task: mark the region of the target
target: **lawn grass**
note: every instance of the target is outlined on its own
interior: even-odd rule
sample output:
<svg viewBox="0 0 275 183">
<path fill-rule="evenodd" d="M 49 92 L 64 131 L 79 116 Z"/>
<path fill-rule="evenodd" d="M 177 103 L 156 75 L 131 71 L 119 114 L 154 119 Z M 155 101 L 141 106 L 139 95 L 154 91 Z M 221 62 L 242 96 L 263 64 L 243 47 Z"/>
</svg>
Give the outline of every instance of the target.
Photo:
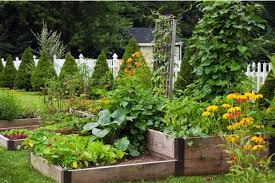
<svg viewBox="0 0 275 183">
<path fill-rule="evenodd" d="M 10 94 L 14 96 L 20 103 L 22 105 L 28 108 L 35 110 L 41 110 L 45 109 L 45 105 L 43 103 L 43 96 L 38 92 L 29 92 L 22 90 L 12 90 L 5 88 L 0 88 L 0 93 L 4 93 L 5 92 Z"/>
</svg>

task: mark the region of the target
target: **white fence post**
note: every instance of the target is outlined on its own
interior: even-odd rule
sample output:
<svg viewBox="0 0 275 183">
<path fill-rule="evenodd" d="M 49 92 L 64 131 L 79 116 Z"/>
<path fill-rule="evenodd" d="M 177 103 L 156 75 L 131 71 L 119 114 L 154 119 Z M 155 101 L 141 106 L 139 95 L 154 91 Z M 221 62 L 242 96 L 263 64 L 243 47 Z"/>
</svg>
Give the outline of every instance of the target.
<svg viewBox="0 0 275 183">
<path fill-rule="evenodd" d="M 118 56 L 115 52 L 112 57 L 113 57 L 113 61 L 112 59 L 113 65 L 112 63 L 113 67 L 112 71 L 113 73 L 114 78 L 115 80 L 118 75 L 119 68 L 120 64 L 118 57 Z"/>
</svg>

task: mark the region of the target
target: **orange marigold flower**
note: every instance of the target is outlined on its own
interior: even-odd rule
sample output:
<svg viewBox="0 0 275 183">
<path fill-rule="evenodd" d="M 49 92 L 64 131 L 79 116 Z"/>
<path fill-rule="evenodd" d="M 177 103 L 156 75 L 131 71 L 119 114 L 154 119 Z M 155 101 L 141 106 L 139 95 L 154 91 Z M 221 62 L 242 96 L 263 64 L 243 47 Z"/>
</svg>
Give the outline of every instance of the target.
<svg viewBox="0 0 275 183">
<path fill-rule="evenodd" d="M 243 125 L 249 125 L 253 124 L 254 119 L 252 117 L 249 117 L 241 119 L 240 124 Z"/>
</svg>

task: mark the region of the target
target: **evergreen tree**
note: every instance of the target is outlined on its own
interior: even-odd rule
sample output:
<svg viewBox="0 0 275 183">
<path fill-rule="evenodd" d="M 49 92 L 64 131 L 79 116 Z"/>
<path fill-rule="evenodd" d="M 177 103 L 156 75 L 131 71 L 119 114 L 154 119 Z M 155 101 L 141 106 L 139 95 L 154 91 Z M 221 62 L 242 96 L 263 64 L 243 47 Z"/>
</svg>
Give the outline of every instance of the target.
<svg viewBox="0 0 275 183">
<path fill-rule="evenodd" d="M 190 63 L 191 56 L 194 54 L 193 50 L 191 48 L 187 46 L 182 61 L 179 73 L 178 74 L 177 79 L 175 83 L 175 89 L 178 90 L 185 90 L 186 87 L 193 82 L 196 76 L 193 72 L 192 74 L 194 68 L 192 66 Z"/>
<path fill-rule="evenodd" d="M 63 78 L 64 78 L 71 75 L 71 76 L 78 72 L 78 67 L 76 63 L 74 58 L 73 57 L 70 52 L 68 52 L 65 57 L 65 62 L 61 70 L 60 76 L 58 77 Z"/>
<path fill-rule="evenodd" d="M 26 48 L 24 52 L 22 57 L 22 61 L 19 67 L 18 71 L 16 75 L 15 82 L 15 86 L 20 89 L 26 89 L 27 91 L 32 88 L 31 82 L 31 78 L 33 70 L 35 69 L 35 65 L 33 57 L 33 55 L 30 48 Z"/>
<path fill-rule="evenodd" d="M 0 86 L 4 85 L 3 84 L 2 81 L 3 83 L 2 78 L 2 72 L 4 68 L 2 61 L 0 61 Z"/>
<path fill-rule="evenodd" d="M 14 81 L 16 76 L 16 72 L 17 72 L 13 62 L 12 56 L 10 55 L 8 55 L 7 59 L 6 64 L 2 72 L 2 83 L 4 87 L 9 87 L 11 90 L 14 86 Z"/>
<path fill-rule="evenodd" d="M 120 68 L 118 76 L 121 77 L 123 74 L 124 70 L 126 66 L 126 63 L 127 59 L 131 57 L 132 55 L 133 54 L 138 51 L 140 51 L 140 49 L 136 40 L 133 36 L 129 41 L 129 42 L 124 53 L 122 58 L 123 60 L 122 65 L 121 63 Z"/>
<path fill-rule="evenodd" d="M 91 77 L 91 85 L 93 92 L 96 88 L 103 89 L 110 89 L 112 85 L 113 80 L 113 76 L 108 66 L 107 62 L 106 58 L 107 59 L 105 52 L 102 49 L 101 53 L 97 59 L 95 67 L 93 73 Z"/>
<path fill-rule="evenodd" d="M 259 101 L 260 106 L 264 107 L 268 107 L 269 105 L 269 104 L 265 99 L 269 100 L 270 101 L 274 98 L 275 92 L 275 69 L 274 71 L 275 65 L 275 55 L 273 55 L 269 57 L 273 66 L 271 71 L 269 72 L 264 84 L 261 88 L 259 92 L 259 93 L 263 94 L 263 96 L 264 98 Z"/>
<path fill-rule="evenodd" d="M 41 89 L 41 87 L 44 87 L 45 83 L 50 79 L 56 78 L 56 73 L 53 65 L 48 58 L 48 57 L 45 50 L 43 50 L 39 59 L 39 60 L 38 64 L 33 73 L 31 79 L 32 86 L 35 91 L 36 89 L 36 91 Z"/>
</svg>

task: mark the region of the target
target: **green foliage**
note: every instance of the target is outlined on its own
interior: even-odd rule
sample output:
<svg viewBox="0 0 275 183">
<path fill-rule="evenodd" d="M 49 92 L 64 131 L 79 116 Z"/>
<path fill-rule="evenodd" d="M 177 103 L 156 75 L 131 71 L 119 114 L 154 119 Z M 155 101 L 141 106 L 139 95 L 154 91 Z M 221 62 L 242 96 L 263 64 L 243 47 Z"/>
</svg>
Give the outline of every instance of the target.
<svg viewBox="0 0 275 183">
<path fill-rule="evenodd" d="M 18 102 L 14 97 L 10 95 L 5 93 L 1 93 L 0 96 L 0 119 L 3 120 L 12 120 L 16 118 L 20 115 L 21 111 L 21 107 L 20 107 Z"/>
<path fill-rule="evenodd" d="M 124 69 L 126 68 L 126 63 L 127 59 L 131 57 L 134 53 L 140 51 L 140 49 L 136 40 L 133 36 L 129 41 L 129 42 L 124 53 L 122 58 L 123 60 L 122 64 L 120 66 L 118 77 L 123 77 L 124 73 Z"/>
<path fill-rule="evenodd" d="M 26 136 L 30 134 L 30 132 L 26 129 L 10 129 L 12 130 L 7 130 L 2 133 L 3 135 L 7 137 L 7 136 L 16 135 L 22 135 Z"/>
<path fill-rule="evenodd" d="M 165 111 L 165 119 L 166 125 L 164 129 L 163 128 L 164 133 L 170 134 L 174 136 L 182 137 L 193 136 L 205 136 L 209 134 L 210 134 L 210 130 L 214 130 L 216 129 L 212 129 L 206 124 L 201 123 L 201 115 L 204 109 L 207 105 L 207 103 L 199 103 L 194 100 L 195 99 L 184 97 L 180 97 L 182 98 L 176 98 L 166 103 L 165 108 L 164 106 L 163 111 Z"/>
<path fill-rule="evenodd" d="M 15 82 L 15 86 L 20 89 L 26 89 L 27 91 L 32 88 L 31 82 L 31 78 L 33 70 L 35 69 L 35 65 L 33 57 L 33 55 L 30 48 L 26 48 L 24 52 L 22 58 L 22 60 L 16 75 Z"/>
<path fill-rule="evenodd" d="M 97 89 L 101 89 L 110 90 L 112 87 L 113 79 L 114 79 L 111 71 L 110 70 L 106 59 L 107 59 L 105 52 L 102 50 L 100 55 L 98 56 L 95 67 L 90 80 L 91 84 L 92 91 L 92 95 L 93 97 L 97 97 L 96 93 L 95 95 Z"/>
<path fill-rule="evenodd" d="M 222 95 L 230 92 L 230 87 L 233 87 L 241 81 L 242 81 L 245 76 L 244 71 L 246 68 L 248 60 L 251 54 L 251 49 L 255 46 L 253 41 L 257 35 L 253 33 L 259 29 L 264 29 L 264 21 L 256 14 L 261 7 L 262 6 L 252 3 L 245 3 L 238 1 L 207 1 L 202 3 L 204 15 L 202 19 L 198 23 L 194 30 L 193 35 L 190 41 L 190 47 L 195 50 L 194 54 L 191 58 L 191 61 L 195 68 L 194 71 L 197 76 L 196 83 L 193 88 L 196 91 L 190 91 L 196 96 L 203 99 L 211 98 L 217 95 Z"/>
<path fill-rule="evenodd" d="M 169 81 L 169 74 L 168 70 L 170 62 L 171 49 L 172 31 L 172 23 L 171 18 L 173 17 L 161 15 L 157 13 L 156 15 L 157 17 L 155 21 L 154 40 L 153 54 L 154 60 L 154 72 L 153 76 L 154 76 L 152 79 L 154 87 L 154 91 L 158 94 L 160 94 L 164 95 L 168 93 L 168 87 L 167 85 Z"/>
<path fill-rule="evenodd" d="M 65 61 L 60 73 L 59 78 L 64 79 L 62 78 L 68 77 L 74 75 L 78 73 L 78 67 L 73 57 L 70 52 L 68 52 L 65 57 Z"/>
<path fill-rule="evenodd" d="M 14 86 L 14 83 L 16 75 L 16 71 L 17 72 L 15 67 L 13 63 L 13 60 L 11 55 L 8 55 L 5 67 L 4 68 L 2 71 L 2 86 L 7 87 L 9 87 L 11 90 Z"/>
<path fill-rule="evenodd" d="M 264 84 L 261 88 L 259 92 L 259 93 L 263 94 L 264 97 L 265 98 L 260 101 L 260 105 L 263 107 L 268 107 L 269 103 L 267 102 L 272 100 L 273 98 L 274 100 L 275 92 L 275 70 L 274 72 L 275 66 L 275 54 L 269 57 L 272 64 L 272 70 L 269 72 Z"/>
<path fill-rule="evenodd" d="M 40 56 L 38 64 L 33 73 L 31 79 L 32 86 L 35 91 L 40 90 L 44 87 L 47 80 L 51 80 L 56 78 L 56 75 L 53 64 L 52 64 L 48 58 L 48 57 L 45 51 L 42 51 L 41 58 Z"/>
<path fill-rule="evenodd" d="M 190 60 L 192 56 L 194 53 L 194 49 L 192 49 L 188 46 L 187 45 L 182 61 L 179 73 L 178 74 L 177 79 L 175 83 L 175 89 L 178 90 L 185 90 L 188 85 L 192 83 L 196 79 L 196 75 L 193 72 L 194 67 L 190 64 Z"/>
<path fill-rule="evenodd" d="M 141 152 L 144 152 L 145 148 L 145 142 L 144 142 L 146 130 L 150 127 L 155 128 L 160 127 L 163 121 L 163 114 L 160 108 L 163 106 L 164 100 L 163 99 L 153 95 L 151 90 L 144 88 L 144 86 L 137 77 L 129 76 L 122 79 L 123 82 L 118 85 L 115 90 L 108 92 L 107 97 L 102 99 L 107 105 L 104 110 L 99 112 L 97 122 L 89 123 L 83 127 L 85 131 L 90 131 L 94 135 L 90 140 L 102 139 L 106 142 L 111 143 L 115 143 L 116 147 L 122 150 L 126 149 L 130 156 L 134 157 L 139 156 Z"/>
<path fill-rule="evenodd" d="M 56 133 L 48 132 L 43 129 L 39 129 L 34 131 L 32 135 L 27 138 L 24 143 L 25 147 L 31 149 L 36 155 L 41 156 L 48 160 L 50 163 L 71 169 L 83 168 L 93 166 L 108 165 L 116 163 L 119 160 L 123 158 L 124 154 L 125 153 L 109 145 L 105 145 L 101 142 L 89 142 L 89 137 L 83 137 L 75 134 L 71 135 L 61 135 L 60 133 Z"/>
</svg>

